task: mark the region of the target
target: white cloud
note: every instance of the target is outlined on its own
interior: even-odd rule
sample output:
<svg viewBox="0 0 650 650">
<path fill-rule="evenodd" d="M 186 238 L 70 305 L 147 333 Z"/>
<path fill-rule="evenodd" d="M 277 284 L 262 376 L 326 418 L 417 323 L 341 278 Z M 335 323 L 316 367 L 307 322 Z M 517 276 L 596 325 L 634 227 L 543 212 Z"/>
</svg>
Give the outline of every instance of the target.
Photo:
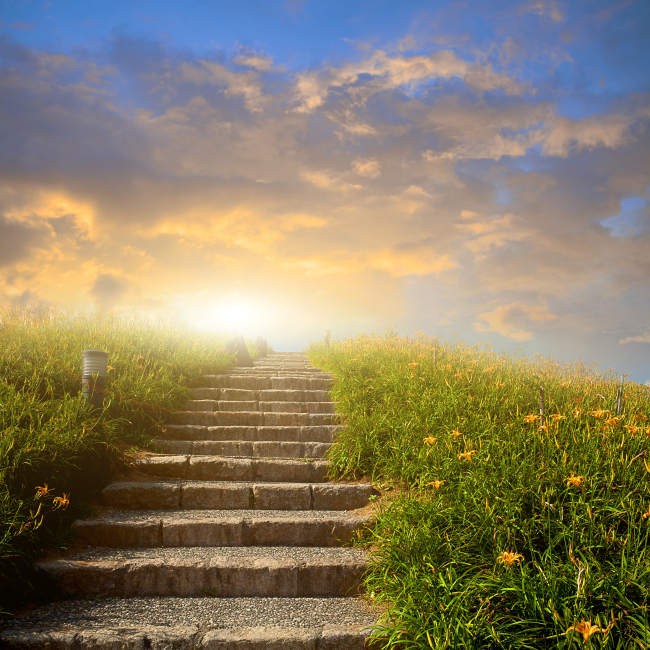
<svg viewBox="0 0 650 650">
<path fill-rule="evenodd" d="M 618 341 L 621 345 L 635 342 L 646 343 L 650 343 L 650 330 L 640 335 L 627 337 Z"/>
</svg>

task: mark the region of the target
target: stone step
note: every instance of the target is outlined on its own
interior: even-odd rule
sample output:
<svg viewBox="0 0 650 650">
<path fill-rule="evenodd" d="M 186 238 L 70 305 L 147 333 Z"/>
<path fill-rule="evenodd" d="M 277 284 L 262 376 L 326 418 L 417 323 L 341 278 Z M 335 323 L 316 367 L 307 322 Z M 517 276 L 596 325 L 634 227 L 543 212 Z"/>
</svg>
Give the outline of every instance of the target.
<svg viewBox="0 0 650 650">
<path fill-rule="evenodd" d="M 150 648 L 160 650 L 360 650 L 369 647 L 366 640 L 379 617 L 379 611 L 360 598 L 182 598 L 164 597 L 156 598 L 136 597 L 74 600 L 64 600 L 33 610 L 26 615 L 6 622 L 7 628 L 0 632 L 0 647 L 7 650 L 130 650 Z"/>
<path fill-rule="evenodd" d="M 217 426 L 221 425 L 230 426 L 315 426 L 330 424 L 340 424 L 340 418 L 337 414 L 317 413 L 279 413 L 255 411 L 175 411 L 170 413 L 170 421 L 174 424 L 194 424 L 206 426 Z"/>
<path fill-rule="evenodd" d="M 180 511 L 168 511 L 162 519 L 150 516 L 145 511 L 135 514 L 126 513 L 116 516 L 78 520 L 71 525 L 78 541 L 88 546 L 121 548 L 130 547 L 199 547 L 270 546 L 337 547 L 350 542 L 356 532 L 370 525 L 370 518 L 338 514 L 334 516 L 303 516 L 296 514 L 289 516 L 232 516 L 229 511 L 209 511 L 202 517 L 189 517 Z"/>
<path fill-rule="evenodd" d="M 213 441 L 274 441 L 297 442 L 316 442 L 329 443 L 333 441 L 336 434 L 346 428 L 340 425 L 298 426 L 234 426 L 172 425 L 165 424 L 160 426 L 158 435 L 159 439 L 176 440 Z"/>
<path fill-rule="evenodd" d="M 208 399 L 213 400 L 240 401 L 277 401 L 300 402 L 324 402 L 331 401 L 329 391 L 323 390 L 251 390 L 231 388 L 193 388 L 192 393 L 193 399 L 198 400 Z"/>
<path fill-rule="evenodd" d="M 71 594 L 99 597 L 163 596 L 197 597 L 208 594 L 221 597 L 334 597 L 355 596 L 361 592 L 361 581 L 368 562 L 366 555 L 359 550 L 347 548 L 282 547 L 194 547 L 146 549 L 130 548 L 90 550 L 60 559 L 39 563 L 39 567 L 55 578 L 63 589 Z"/>
<path fill-rule="evenodd" d="M 309 377 L 330 378 L 333 376 L 331 372 L 326 372 L 316 368 L 311 368 L 298 365 L 257 365 L 253 367 L 236 367 L 224 369 L 220 374 L 229 375 L 264 376 L 284 376 Z"/>
<path fill-rule="evenodd" d="M 248 441 L 196 441 L 156 439 L 152 441 L 158 450 L 168 454 L 226 456 L 227 457 L 280 458 L 323 458 L 332 445 L 328 443 L 310 442 L 305 443 L 299 442 L 263 441 L 256 442 Z"/>
<path fill-rule="evenodd" d="M 366 506 L 373 490 L 370 484 L 304 483 L 267 483 L 200 481 L 152 481 L 148 482 L 116 482 L 105 487 L 102 493 L 102 500 L 107 506 L 118 509 L 195 510 L 211 509 L 218 510 L 236 510 L 329 511 L 354 510 Z"/>
<path fill-rule="evenodd" d="M 136 460 L 133 464 L 137 469 L 147 474 L 162 478 L 169 478 L 214 481 L 245 481 L 321 483 L 326 481 L 327 461 L 307 459 L 299 460 L 265 458 L 227 458 L 215 456 L 192 456 L 178 455 L 176 456 L 151 456 Z"/>
<path fill-rule="evenodd" d="M 200 379 L 204 387 L 213 388 L 231 388 L 251 390 L 321 390 L 329 391 L 333 384 L 334 380 L 330 378 L 298 377 L 289 376 L 285 377 L 272 377 L 235 374 L 230 375 L 223 374 L 219 375 L 206 375 Z"/>
<path fill-rule="evenodd" d="M 335 414 L 335 405 L 332 401 L 321 402 L 287 401 L 230 400 L 222 399 L 217 400 L 209 399 L 202 399 L 200 400 L 187 400 L 184 406 L 184 411 L 217 412 L 226 412 L 241 411 L 245 412 L 256 411 L 274 413 L 316 413 Z"/>
</svg>

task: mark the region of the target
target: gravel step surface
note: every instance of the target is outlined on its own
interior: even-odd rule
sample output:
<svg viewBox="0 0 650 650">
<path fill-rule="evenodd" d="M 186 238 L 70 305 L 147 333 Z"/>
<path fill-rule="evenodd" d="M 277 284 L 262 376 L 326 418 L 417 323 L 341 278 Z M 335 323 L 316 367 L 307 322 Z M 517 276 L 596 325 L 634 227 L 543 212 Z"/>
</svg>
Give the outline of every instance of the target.
<svg viewBox="0 0 650 650">
<path fill-rule="evenodd" d="M 188 598 L 162 597 L 152 598 L 136 597 L 132 598 L 107 598 L 94 601 L 78 600 L 58 602 L 16 619 L 5 621 L 4 628 L 30 628 L 56 624 L 106 627 L 132 625 L 136 627 L 147 626 L 195 626 L 201 629 L 214 629 L 252 627 L 296 627 L 307 628 L 331 625 L 352 626 L 373 626 L 379 617 L 379 611 L 360 598 L 212 598 L 208 597 Z"/>
<path fill-rule="evenodd" d="M 272 546 L 274 547 L 199 547 L 161 548 L 149 549 L 145 548 L 91 549 L 64 558 L 68 562 L 119 562 L 137 560 L 160 560 L 165 561 L 174 559 L 205 561 L 220 557 L 259 559 L 263 558 L 278 559 L 290 559 L 300 563 L 307 563 L 311 560 L 321 560 L 337 562 L 346 561 L 365 561 L 368 557 L 363 551 L 351 548 L 295 547 Z"/>
<path fill-rule="evenodd" d="M 268 519 L 289 518 L 293 519 L 299 517 L 306 520 L 313 519 L 331 519 L 345 517 L 356 517 L 353 513 L 348 511 L 326 510 L 304 510 L 300 511 L 282 510 L 109 510 L 102 513 L 101 518 L 139 521 L 160 520 L 169 521 L 195 519 L 200 520 L 228 518 L 257 519 L 255 518 Z"/>
</svg>

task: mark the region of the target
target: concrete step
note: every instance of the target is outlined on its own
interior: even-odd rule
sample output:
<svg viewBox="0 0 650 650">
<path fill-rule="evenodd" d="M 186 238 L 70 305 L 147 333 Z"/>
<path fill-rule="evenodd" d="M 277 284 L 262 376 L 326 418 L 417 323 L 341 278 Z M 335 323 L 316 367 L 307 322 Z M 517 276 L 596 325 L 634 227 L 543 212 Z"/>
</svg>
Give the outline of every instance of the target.
<svg viewBox="0 0 650 650">
<path fill-rule="evenodd" d="M 39 567 L 56 579 L 64 590 L 72 594 L 100 597 L 164 596 L 197 597 L 208 594 L 221 597 L 350 597 L 361 593 L 361 581 L 368 562 L 366 555 L 359 550 L 346 548 L 282 547 L 196 547 L 143 549 L 129 548 L 90 550 L 60 559 L 39 563 Z"/>
<path fill-rule="evenodd" d="M 194 441 L 155 439 L 153 442 L 157 449 L 169 454 L 208 455 L 231 457 L 278 458 L 323 458 L 325 454 L 331 447 L 331 443 L 307 442 L 308 443 L 296 442 L 268 441 L 253 442 L 249 441 Z"/>
<path fill-rule="evenodd" d="M 167 597 L 155 598 L 138 597 L 89 600 L 66 600 L 33 610 L 26 615 L 7 622 L 7 628 L 0 632 L 0 647 L 7 650 L 139 650 L 146 648 L 188 650 L 363 650 L 371 628 L 379 619 L 379 612 L 360 598 L 179 598 Z"/>
<path fill-rule="evenodd" d="M 159 427 L 158 439 L 171 440 L 218 441 L 274 441 L 297 442 L 316 442 L 331 443 L 338 432 L 343 431 L 346 427 L 339 425 L 297 426 L 234 426 L 174 425 L 166 424 Z"/>
<path fill-rule="evenodd" d="M 366 506 L 373 491 L 372 486 L 367 484 L 307 483 L 272 483 L 197 481 L 153 481 L 149 482 L 119 482 L 110 484 L 102 491 L 102 500 L 107 506 L 118 509 L 197 510 L 209 509 L 222 510 L 268 510 L 301 511 L 307 510 L 326 511 L 354 510 Z"/>
<path fill-rule="evenodd" d="M 299 460 L 264 458 L 228 458 L 216 456 L 194 456 L 179 455 L 175 456 L 151 456 L 136 460 L 133 464 L 138 470 L 150 475 L 163 478 L 215 481 L 245 481 L 321 483 L 326 481 L 327 461 L 307 459 Z"/>
<path fill-rule="evenodd" d="M 335 381 L 331 378 L 311 377 L 295 377 L 291 376 L 281 377 L 274 377 L 234 374 L 223 374 L 219 375 L 206 375 L 200 379 L 204 387 L 213 388 L 231 388 L 251 390 L 321 390 L 329 391 Z"/>
<path fill-rule="evenodd" d="M 170 414 L 170 423 L 177 424 L 193 424 L 207 426 L 316 426 L 328 424 L 340 424 L 340 418 L 337 414 L 317 413 L 279 413 L 255 411 L 175 411 Z"/>
<path fill-rule="evenodd" d="M 188 411 L 214 412 L 255 411 L 274 413 L 318 413 L 335 414 L 335 405 L 332 401 L 318 402 L 292 401 L 273 401 L 210 399 L 202 399 L 186 401 L 183 410 Z"/>
<path fill-rule="evenodd" d="M 202 517 L 189 517 L 181 511 L 169 511 L 161 518 L 146 515 L 146 511 L 135 514 L 126 513 L 116 516 L 76 520 L 72 526 L 78 541 L 88 546 L 121 548 L 130 547 L 205 547 L 262 546 L 336 547 L 350 542 L 356 532 L 370 524 L 370 518 L 342 514 L 318 516 L 302 516 L 298 513 L 290 516 L 232 516 L 229 511 L 209 511 Z"/>
<path fill-rule="evenodd" d="M 235 367 L 223 370 L 220 374 L 228 375 L 257 376 L 273 377 L 278 376 L 306 377 L 325 378 L 331 378 L 333 373 L 325 372 L 316 368 L 307 368 L 295 365 L 291 366 L 285 365 L 281 366 L 275 365 L 260 365 L 252 367 Z"/>
<path fill-rule="evenodd" d="M 278 401 L 301 402 L 324 402 L 331 401 L 329 391 L 323 390 L 251 390 L 231 388 L 207 388 L 193 388 L 192 393 L 193 399 L 198 400 L 208 399 L 215 400 L 238 401 Z"/>
<path fill-rule="evenodd" d="M 33 629 L 16 629 L 0 632 L 0 641 L 6 650 L 103 650 L 153 648 L 180 648 L 187 650 L 359 650 L 381 647 L 377 645 L 369 646 L 366 640 L 370 632 L 361 628 L 337 626 L 318 628 L 301 628 L 297 627 L 281 628 L 276 626 L 199 631 L 196 627 L 164 626 L 154 625 L 150 627 L 135 624 L 126 627 L 78 628 L 68 626 L 63 630 L 57 627 Z"/>
</svg>

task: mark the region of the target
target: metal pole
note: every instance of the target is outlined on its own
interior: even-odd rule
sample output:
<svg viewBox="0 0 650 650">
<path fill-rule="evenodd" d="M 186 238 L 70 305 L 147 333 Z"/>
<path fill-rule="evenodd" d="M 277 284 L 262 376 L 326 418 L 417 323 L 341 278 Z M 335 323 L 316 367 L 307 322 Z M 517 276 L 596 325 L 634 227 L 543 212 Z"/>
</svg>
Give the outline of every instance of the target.
<svg viewBox="0 0 650 650">
<path fill-rule="evenodd" d="M 330 340 L 331 330 L 325 330 L 325 344 L 329 349 L 330 344 Z"/>
<path fill-rule="evenodd" d="M 616 416 L 618 416 L 620 412 L 623 388 L 624 374 L 622 374 L 621 377 L 621 384 L 618 390 Z"/>
<path fill-rule="evenodd" d="M 87 350 L 82 352 L 82 391 L 85 401 L 95 409 L 102 409 L 107 371 L 107 361 L 108 355 L 106 352 L 95 350 Z"/>
<path fill-rule="evenodd" d="M 540 416 L 540 426 L 544 426 L 544 388 L 540 386 L 539 402 Z"/>
</svg>

